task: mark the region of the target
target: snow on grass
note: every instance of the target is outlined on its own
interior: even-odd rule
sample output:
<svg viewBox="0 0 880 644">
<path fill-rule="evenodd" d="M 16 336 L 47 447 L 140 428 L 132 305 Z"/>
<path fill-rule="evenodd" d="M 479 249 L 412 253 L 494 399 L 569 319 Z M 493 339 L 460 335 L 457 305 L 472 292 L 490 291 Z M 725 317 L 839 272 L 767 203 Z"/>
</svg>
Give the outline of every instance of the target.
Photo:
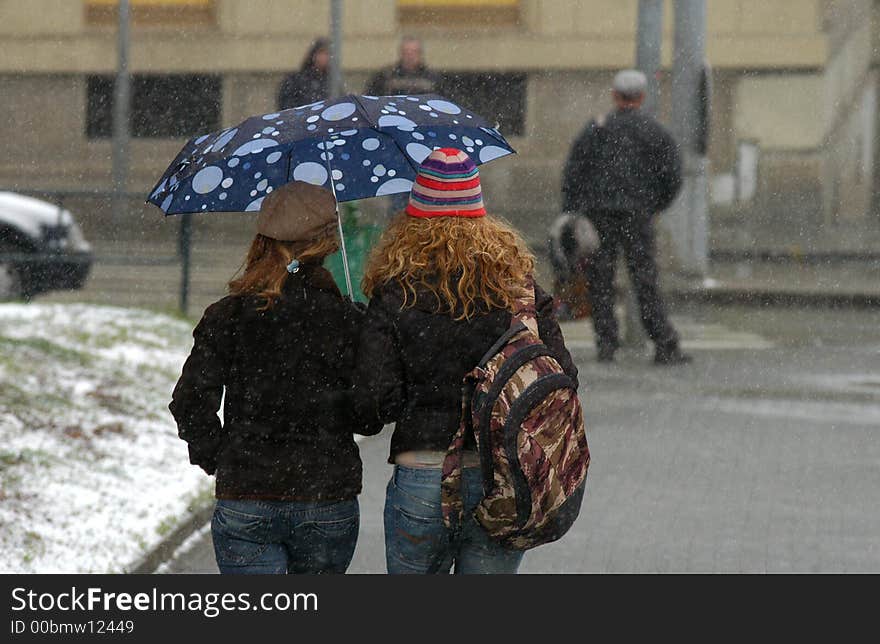
<svg viewBox="0 0 880 644">
<path fill-rule="evenodd" d="M 211 479 L 188 461 L 186 444 L 177 437 L 176 428 L 167 406 L 182 365 L 192 345 L 192 322 L 143 310 L 78 304 L 0 304 L 0 572 L 121 572 L 177 525 L 193 504 L 211 498 Z"/>
</svg>

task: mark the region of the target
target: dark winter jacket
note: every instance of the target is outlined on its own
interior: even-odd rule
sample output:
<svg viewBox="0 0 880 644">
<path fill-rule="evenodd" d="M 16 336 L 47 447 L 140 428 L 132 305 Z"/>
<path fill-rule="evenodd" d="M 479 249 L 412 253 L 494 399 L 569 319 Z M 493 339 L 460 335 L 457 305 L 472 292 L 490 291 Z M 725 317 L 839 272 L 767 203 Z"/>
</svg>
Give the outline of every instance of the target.
<svg viewBox="0 0 880 644">
<path fill-rule="evenodd" d="M 438 93 L 440 90 L 441 76 L 423 65 L 412 71 L 404 70 L 401 66 L 397 65 L 379 71 L 371 78 L 364 94 L 376 96 L 406 94 L 423 94 Z"/>
<path fill-rule="evenodd" d="M 238 498 L 290 500 L 340 500 L 353 498 L 361 490 L 361 461 L 352 433 L 371 434 L 382 430 L 379 422 L 365 423 L 353 418 L 348 407 L 332 404 L 335 395 L 350 388 L 357 336 L 364 314 L 342 298 L 328 271 L 316 265 L 305 265 L 301 271 L 288 277 L 275 307 L 265 311 L 256 310 L 265 301 L 255 296 L 228 296 L 208 307 L 193 333 L 195 342 L 168 405 L 178 425 L 179 436 L 189 444 L 190 461 L 211 474 L 216 472 L 216 497 L 231 499 Z M 216 416 L 225 389 L 222 424 Z"/>
<path fill-rule="evenodd" d="M 278 95 L 278 109 L 282 110 L 309 104 L 329 97 L 329 75 L 312 67 L 301 71 L 287 75 L 282 82 Z"/>
<path fill-rule="evenodd" d="M 486 309 L 469 320 L 456 321 L 451 314 L 435 313 L 436 298 L 429 294 L 421 295 L 413 308 L 402 308 L 402 289 L 396 283 L 383 287 L 370 301 L 359 344 L 355 398 L 359 413 L 388 423 L 397 422 L 391 441 L 390 463 L 399 452 L 414 450 L 446 450 L 459 423 L 461 411 L 461 389 L 463 376 L 476 366 L 479 360 L 510 325 L 511 313 L 502 309 Z M 565 346 L 561 332 L 552 310 L 552 298 L 537 286 L 535 290 L 540 335 L 545 344 L 552 349 L 564 370 L 576 380 L 577 370 Z"/>
<path fill-rule="evenodd" d="M 563 183 L 563 210 L 567 212 L 580 212 L 588 216 L 594 211 L 620 211 L 654 215 L 669 207 L 681 188 L 681 159 L 676 142 L 664 127 L 644 112 L 636 109 L 613 111 L 601 125 L 591 121 L 572 146 L 564 172 Z"/>
</svg>

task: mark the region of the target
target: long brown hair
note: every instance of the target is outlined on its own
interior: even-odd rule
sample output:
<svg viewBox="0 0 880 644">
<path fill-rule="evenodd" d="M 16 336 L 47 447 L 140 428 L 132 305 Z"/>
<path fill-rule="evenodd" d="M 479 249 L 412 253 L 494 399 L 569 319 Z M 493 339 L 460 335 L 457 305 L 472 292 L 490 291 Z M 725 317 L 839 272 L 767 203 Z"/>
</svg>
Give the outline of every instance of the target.
<svg viewBox="0 0 880 644">
<path fill-rule="evenodd" d="M 395 281 L 399 283 L 404 293 L 404 306 L 415 306 L 419 290 L 428 290 L 438 301 L 437 311 L 456 315 L 456 319 L 469 319 L 477 313 L 481 301 L 490 307 L 513 310 L 515 300 L 522 296 L 527 277 L 534 269 L 534 257 L 514 228 L 497 218 L 489 216 L 477 218 L 450 217 L 416 218 L 400 213 L 391 223 L 370 256 L 362 285 L 364 293 L 370 297 L 382 285 Z"/>
<path fill-rule="evenodd" d="M 239 277 L 235 277 L 228 283 L 229 293 L 233 295 L 254 295 L 264 298 L 266 302 L 257 310 L 266 310 L 272 308 L 280 297 L 283 284 L 288 276 L 287 265 L 295 258 L 302 264 L 313 263 L 338 250 L 339 246 L 338 239 L 332 236 L 309 242 L 298 242 L 280 241 L 257 233 L 253 240 L 241 268 Z"/>
</svg>

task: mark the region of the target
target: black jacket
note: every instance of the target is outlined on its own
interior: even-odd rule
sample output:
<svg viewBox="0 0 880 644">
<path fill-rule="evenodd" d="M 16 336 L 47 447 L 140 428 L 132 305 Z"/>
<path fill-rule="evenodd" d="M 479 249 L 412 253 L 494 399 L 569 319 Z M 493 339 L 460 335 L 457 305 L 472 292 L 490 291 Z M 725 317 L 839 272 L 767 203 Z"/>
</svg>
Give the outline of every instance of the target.
<svg viewBox="0 0 880 644">
<path fill-rule="evenodd" d="M 412 95 L 438 93 L 440 90 L 441 76 L 423 65 L 412 71 L 406 71 L 401 66 L 397 65 L 379 71 L 371 78 L 365 90 L 365 94 L 376 96 L 406 94 Z"/>
<path fill-rule="evenodd" d="M 282 82 L 278 94 L 278 109 L 282 110 L 309 104 L 329 97 L 329 77 L 327 73 L 323 73 L 313 68 L 286 75 Z"/>
<path fill-rule="evenodd" d="M 456 321 L 452 315 L 434 312 L 436 301 L 433 295 L 426 294 L 419 297 L 414 308 L 402 308 L 402 290 L 396 283 L 382 288 L 370 301 L 359 344 L 355 401 L 360 414 L 386 422 L 397 422 L 391 441 L 390 463 L 399 452 L 411 450 L 446 450 L 460 422 L 462 379 L 510 325 L 512 313 L 501 309 L 484 310 L 471 320 Z M 564 370 L 576 380 L 577 370 L 565 346 L 561 332 L 552 310 L 552 298 L 537 286 L 535 290 L 540 335 L 545 344 L 552 349 Z"/>
<path fill-rule="evenodd" d="M 258 498 L 284 500 L 340 500 L 352 498 L 361 490 L 361 461 L 352 433 L 371 434 L 381 431 L 381 423 L 363 423 L 352 417 L 348 408 L 330 403 L 336 393 L 349 390 L 358 334 L 364 315 L 341 296 L 329 273 L 321 267 L 308 265 L 286 279 L 281 297 L 271 310 L 256 310 L 265 300 L 252 296 L 228 296 L 209 306 L 194 331 L 194 345 L 175 388 L 169 407 L 177 423 L 180 437 L 188 443 L 191 462 L 216 475 L 217 498 Z M 225 389 L 222 424 L 216 416 Z"/>
<path fill-rule="evenodd" d="M 635 109 L 613 111 L 601 125 L 591 121 L 572 146 L 563 175 L 563 211 L 568 212 L 580 212 L 589 216 L 592 211 L 622 211 L 653 215 L 669 207 L 681 188 L 681 159 L 676 142 L 664 127 L 644 112 Z"/>
</svg>

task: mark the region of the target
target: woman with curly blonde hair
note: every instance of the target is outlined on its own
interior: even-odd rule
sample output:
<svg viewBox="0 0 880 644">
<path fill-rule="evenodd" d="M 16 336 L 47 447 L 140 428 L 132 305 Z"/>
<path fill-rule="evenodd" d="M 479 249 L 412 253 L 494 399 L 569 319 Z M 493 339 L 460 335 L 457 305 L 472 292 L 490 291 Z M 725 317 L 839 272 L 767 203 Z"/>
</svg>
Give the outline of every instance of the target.
<svg viewBox="0 0 880 644">
<path fill-rule="evenodd" d="M 440 561 L 439 571 L 458 573 L 515 573 L 523 554 L 497 545 L 471 517 L 455 538 L 448 533 L 441 518 L 441 463 L 460 421 L 462 379 L 510 325 L 515 300 L 523 296 L 532 280 L 534 259 L 516 230 L 485 212 L 478 171 L 473 161 L 462 151 L 446 148 L 433 151 L 421 165 L 405 211 L 392 222 L 370 257 L 362 286 L 371 298 L 359 345 L 355 399 L 359 415 L 395 424 L 389 459 L 395 470 L 387 487 L 384 517 L 387 572 L 425 574 Z M 534 291 L 541 340 L 552 349 L 566 372 L 576 379 L 577 373 L 552 312 L 552 298 L 536 285 Z M 482 497 L 482 484 L 472 436 L 465 452 L 462 490 L 467 517 Z"/>
</svg>

